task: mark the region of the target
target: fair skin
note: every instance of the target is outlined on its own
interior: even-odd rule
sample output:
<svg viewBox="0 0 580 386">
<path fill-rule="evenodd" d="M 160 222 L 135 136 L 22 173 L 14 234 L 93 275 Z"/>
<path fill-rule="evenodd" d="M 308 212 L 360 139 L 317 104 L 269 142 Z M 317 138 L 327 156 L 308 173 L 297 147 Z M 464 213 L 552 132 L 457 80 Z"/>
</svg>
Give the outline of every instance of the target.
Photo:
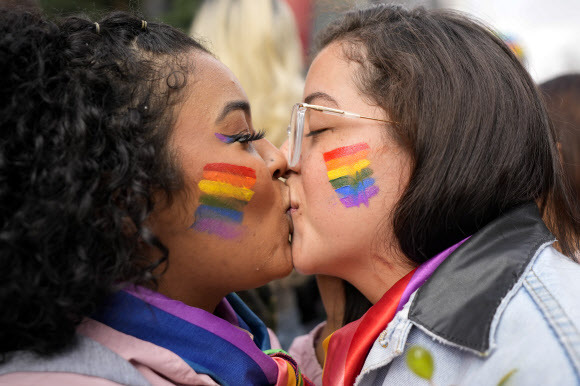
<svg viewBox="0 0 580 386">
<path fill-rule="evenodd" d="M 302 273 L 324 275 L 318 281 L 330 322 L 322 337 L 340 326 L 340 317 L 335 316 L 342 311 L 340 284 L 335 278 L 343 279 L 351 283 L 373 303 L 377 302 L 392 285 L 412 269 L 397 244 L 393 233 L 390 215 L 409 180 L 411 167 L 411 156 L 389 135 L 387 123 L 363 119 L 356 119 L 334 116 L 311 111 L 308 123 L 305 127 L 300 162 L 288 171 L 287 181 L 290 191 L 294 229 L 292 241 L 292 253 L 295 268 Z M 390 121 L 385 111 L 375 105 L 362 95 L 355 81 L 360 66 L 344 57 L 342 44 L 335 42 L 324 48 L 314 60 L 307 75 L 304 93 L 304 102 L 353 112 L 362 115 Z M 365 142 L 370 148 L 368 156 L 376 185 L 379 189 L 378 194 L 369 200 L 369 205 L 346 207 L 339 202 L 339 197 L 330 183 L 323 154 L 335 149 Z"/>
<path fill-rule="evenodd" d="M 168 268 L 159 281 L 159 292 L 173 299 L 179 300 L 189 305 L 213 312 L 220 300 L 228 293 L 257 287 L 277 278 L 287 276 L 292 270 L 290 245 L 288 239 L 290 222 L 287 213 L 289 205 L 287 187 L 277 178 L 287 171 L 285 156 L 269 142 L 264 139 L 243 143 L 237 142 L 225 143 L 216 138 L 216 132 L 223 135 L 250 134 L 254 133 L 247 96 L 230 70 L 210 55 L 203 53 L 193 53 L 190 57 L 195 67 L 189 74 L 188 84 L 181 105 L 176 108 L 177 119 L 170 139 L 170 146 L 182 171 L 185 188 L 170 202 L 158 204 L 150 220 L 153 230 L 170 252 Z M 192 228 L 202 195 L 198 184 L 202 180 L 204 167 L 216 163 L 227 164 L 249 168 L 255 171 L 255 184 L 250 187 L 254 194 L 247 204 L 241 210 L 244 219 L 239 226 L 240 234 L 233 238 L 225 238 L 217 234 Z"/>
</svg>

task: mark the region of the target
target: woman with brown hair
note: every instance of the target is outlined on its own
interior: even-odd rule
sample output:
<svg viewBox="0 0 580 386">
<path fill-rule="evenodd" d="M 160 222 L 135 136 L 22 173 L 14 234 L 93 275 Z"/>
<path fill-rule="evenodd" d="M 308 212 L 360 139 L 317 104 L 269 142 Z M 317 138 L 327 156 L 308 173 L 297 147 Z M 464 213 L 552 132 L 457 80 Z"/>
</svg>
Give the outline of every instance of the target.
<svg viewBox="0 0 580 386">
<path fill-rule="evenodd" d="M 510 379 L 519 384 L 574 384 L 580 381 L 580 309 L 575 295 L 580 291 L 580 266 L 570 258 L 578 249 L 579 209 L 574 196 L 562 179 L 557 149 L 547 112 L 535 84 L 509 48 L 487 27 L 463 15 L 447 11 L 406 10 L 398 6 L 380 5 L 349 12 L 321 33 L 319 51 L 307 75 L 303 102 L 294 106 L 287 145 L 290 169 L 286 176 L 290 191 L 294 228 L 292 250 L 295 268 L 306 274 L 319 274 L 319 285 L 328 315 L 328 323 L 308 339 L 300 339 L 293 348 L 303 369 L 311 365 L 315 344 L 324 367 L 322 382 L 326 385 L 424 384 L 426 378 L 434 384 L 498 384 Z M 547 228 L 541 218 L 549 204 L 556 209 Z M 367 310 L 354 300 L 358 295 L 372 306 Z M 550 246 L 557 237 L 565 256 Z"/>
</svg>

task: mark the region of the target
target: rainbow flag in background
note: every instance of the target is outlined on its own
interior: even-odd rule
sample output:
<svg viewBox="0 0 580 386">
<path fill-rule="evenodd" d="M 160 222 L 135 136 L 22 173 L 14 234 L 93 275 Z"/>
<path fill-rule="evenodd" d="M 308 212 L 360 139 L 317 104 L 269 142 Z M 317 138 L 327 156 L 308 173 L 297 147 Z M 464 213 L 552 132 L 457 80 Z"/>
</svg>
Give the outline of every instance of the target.
<svg viewBox="0 0 580 386">
<path fill-rule="evenodd" d="M 255 171 L 251 168 L 223 163 L 212 163 L 205 166 L 203 172 L 203 179 L 197 184 L 202 194 L 199 200 L 200 204 L 195 213 L 195 221 L 191 228 L 201 232 L 215 234 L 227 239 L 237 238 L 241 233 L 241 225 L 243 218 L 243 209 L 252 198 L 254 194 L 252 190 L 256 180 Z"/>
<path fill-rule="evenodd" d="M 370 162 L 367 158 L 370 148 L 367 143 L 360 143 L 354 145 L 338 148 L 323 154 L 327 169 L 327 174 L 330 182 L 337 193 L 341 197 L 340 200 L 345 207 L 349 207 L 360 206 L 362 203 L 368 207 L 369 203 L 369 199 L 377 194 L 379 190 L 375 184 L 375 180 L 369 176 L 374 172 L 369 168 Z"/>
</svg>

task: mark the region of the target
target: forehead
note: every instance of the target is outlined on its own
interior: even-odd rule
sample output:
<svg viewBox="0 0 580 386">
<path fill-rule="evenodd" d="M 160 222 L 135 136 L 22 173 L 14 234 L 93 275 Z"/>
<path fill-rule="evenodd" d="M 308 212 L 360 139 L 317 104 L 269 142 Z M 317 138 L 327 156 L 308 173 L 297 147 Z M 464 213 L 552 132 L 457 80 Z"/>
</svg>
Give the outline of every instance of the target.
<svg viewBox="0 0 580 386">
<path fill-rule="evenodd" d="M 362 68 L 361 64 L 348 58 L 344 52 L 344 42 L 333 42 L 324 48 L 313 61 L 306 79 L 303 100 L 308 103 L 321 105 L 351 112 L 366 116 L 389 120 L 387 114 L 378 104 L 373 102 L 371 97 L 361 92 L 359 84 L 360 80 L 359 75 Z"/>
<path fill-rule="evenodd" d="M 184 97 L 177 108 L 176 123 L 173 133 L 174 138 L 179 138 L 192 132 L 201 133 L 205 131 L 217 129 L 216 125 L 220 116 L 228 104 L 232 102 L 247 102 L 248 98 L 234 75 L 223 63 L 206 53 L 192 52 L 188 58 L 192 64 L 192 69 L 188 74 L 188 80 Z M 242 112 L 230 116 L 249 121 L 250 116 Z"/>
<path fill-rule="evenodd" d="M 334 42 L 325 47 L 316 57 L 311 66 L 307 75 L 304 93 L 304 98 L 310 94 L 318 92 L 330 95 L 337 101 L 340 106 L 330 106 L 328 101 L 321 100 L 311 101 L 311 103 L 320 104 L 331 107 L 345 107 L 348 100 L 355 96 L 360 95 L 358 88 L 355 83 L 355 77 L 360 67 L 359 63 L 349 60 L 345 57 L 342 44 L 338 42 Z"/>
<path fill-rule="evenodd" d="M 240 83 L 232 72 L 221 62 L 212 56 L 203 52 L 193 53 L 193 58 L 194 68 L 192 74 L 190 75 L 191 83 L 190 91 L 192 95 L 202 97 L 198 102 L 210 103 L 216 101 L 227 99 L 246 100 L 248 99 Z"/>
</svg>

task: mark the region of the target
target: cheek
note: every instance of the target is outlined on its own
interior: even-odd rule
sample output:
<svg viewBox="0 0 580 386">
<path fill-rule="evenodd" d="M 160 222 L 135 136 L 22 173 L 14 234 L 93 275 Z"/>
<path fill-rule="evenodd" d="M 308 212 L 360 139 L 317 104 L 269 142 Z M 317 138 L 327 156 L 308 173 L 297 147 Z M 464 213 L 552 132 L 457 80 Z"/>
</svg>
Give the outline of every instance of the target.
<svg viewBox="0 0 580 386">
<path fill-rule="evenodd" d="M 362 142 L 352 145 L 338 148 L 323 154 L 329 182 L 337 195 L 342 205 L 347 208 L 358 207 L 362 205 L 369 206 L 369 200 L 378 194 L 379 190 L 372 175 L 371 163 L 368 159 L 370 148 L 367 143 Z"/>
<path fill-rule="evenodd" d="M 190 227 L 198 232 L 213 234 L 224 239 L 236 239 L 242 236 L 243 232 L 242 223 L 246 206 L 252 199 L 254 195 L 254 186 L 256 182 L 255 170 L 247 167 L 223 163 L 212 163 L 204 166 L 202 178 L 198 184 L 200 194 L 199 205 L 194 214 L 194 222 Z"/>
<path fill-rule="evenodd" d="M 367 254 L 379 223 L 384 213 L 379 187 L 374 177 L 373 164 L 369 159 L 370 147 L 367 143 L 357 143 L 353 145 L 337 148 L 308 158 L 302 170 L 304 193 L 308 205 L 306 226 L 301 247 L 304 256 L 297 262 L 300 270 L 311 273 L 343 274 L 342 268 L 346 269 L 356 262 L 360 254 Z M 301 258 L 302 252 L 296 257 Z"/>
<path fill-rule="evenodd" d="M 373 198 L 379 194 L 379 188 L 373 176 L 374 172 L 369 158 L 370 146 L 364 142 L 352 145 L 341 147 L 322 153 L 322 157 L 315 155 L 310 155 L 304 164 L 303 173 L 305 198 L 311 206 L 312 212 L 319 210 L 329 211 L 330 207 L 338 206 L 344 208 L 353 208 L 364 207 L 368 208 Z"/>
</svg>

